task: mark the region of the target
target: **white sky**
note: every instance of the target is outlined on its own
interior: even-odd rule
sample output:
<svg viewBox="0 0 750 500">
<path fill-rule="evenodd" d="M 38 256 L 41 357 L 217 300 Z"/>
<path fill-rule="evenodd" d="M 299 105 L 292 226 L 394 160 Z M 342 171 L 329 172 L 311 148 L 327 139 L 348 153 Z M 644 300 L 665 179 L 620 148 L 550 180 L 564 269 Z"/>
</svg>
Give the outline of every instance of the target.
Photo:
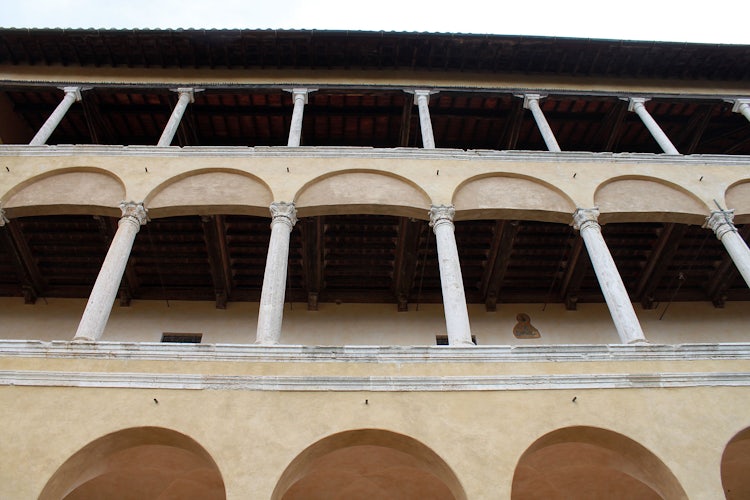
<svg viewBox="0 0 750 500">
<path fill-rule="evenodd" d="M 39 28 L 47 27 L 66 28 L 239 28 L 368 30 L 542 35 L 568 37 L 750 44 L 750 0 L 618 0 L 512 0 L 432 0 L 375 0 L 368 2 L 349 0 L 34 0 L 0 0 L 0 27 Z"/>
</svg>

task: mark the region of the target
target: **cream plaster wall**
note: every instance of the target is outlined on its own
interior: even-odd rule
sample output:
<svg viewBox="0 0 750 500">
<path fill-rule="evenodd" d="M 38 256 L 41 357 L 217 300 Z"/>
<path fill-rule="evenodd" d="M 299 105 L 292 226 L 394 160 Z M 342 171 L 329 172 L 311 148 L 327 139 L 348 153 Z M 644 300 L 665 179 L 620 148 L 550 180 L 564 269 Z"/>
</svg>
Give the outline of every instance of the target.
<svg viewBox="0 0 750 500">
<path fill-rule="evenodd" d="M 77 191 L 47 182 L 53 172 L 67 177 L 84 166 L 103 170 L 124 186 L 124 192 L 107 191 L 106 199 L 82 197 L 86 203 L 100 203 L 102 209 L 113 210 L 123 200 L 155 202 L 154 217 L 177 213 L 215 213 L 217 208 L 264 213 L 266 201 L 299 201 L 299 212 L 336 213 L 335 205 L 352 205 L 352 196 L 361 192 L 363 205 L 399 215 L 427 217 L 428 204 L 450 204 L 455 199 L 467 212 L 466 217 L 459 211 L 456 218 L 466 218 L 481 209 L 481 217 L 502 217 L 512 210 L 519 218 L 568 221 L 571 207 L 594 207 L 599 197 L 605 204 L 604 217 L 616 218 L 618 213 L 628 215 L 628 220 L 659 220 L 659 213 L 670 210 L 666 220 L 677 218 L 702 223 L 701 202 L 707 216 L 716 201 L 727 207 L 724 195 L 728 188 L 750 180 L 750 163 L 743 163 L 741 158 L 715 157 L 711 162 L 689 157 L 665 157 L 661 155 L 622 155 L 579 153 L 483 153 L 444 151 L 307 148 L 229 148 L 75 147 L 32 148 L 0 145 L 0 156 L 8 171 L 0 173 L 0 199 L 11 217 L 22 207 L 65 205 L 59 211 L 64 214 Z M 542 201 L 541 209 L 517 196 L 494 196 L 512 190 L 522 176 L 526 185 L 539 187 L 531 192 Z M 633 216 L 633 195 L 615 188 L 623 181 L 606 184 L 625 177 L 639 178 L 637 213 Z M 241 175 L 254 185 L 248 189 L 244 206 L 234 182 L 226 182 L 229 170 Z M 467 197 L 467 187 L 484 185 L 488 182 L 493 184 L 477 194 L 482 200 L 471 202 Z M 737 215 L 742 217 L 749 208 L 740 200 Z M 395 179 L 401 179 L 396 195 L 390 194 Z M 665 208 L 663 199 L 665 195 L 676 203 Z M 190 189 L 164 189 L 186 183 Z M 341 182 L 356 189 L 342 189 Z M 208 186 L 206 192 L 201 192 L 200 185 Z M 229 201 L 217 205 L 222 197 Z"/>
<path fill-rule="evenodd" d="M 268 499 L 284 469 L 304 448 L 332 434 L 353 429 L 376 428 L 404 434 L 418 440 L 439 455 L 456 474 L 469 499 L 509 499 L 514 469 L 523 452 L 540 436 L 563 427 L 578 425 L 599 427 L 621 433 L 646 447 L 669 467 L 691 499 L 721 498 L 720 462 L 723 449 L 732 436 L 750 424 L 747 414 L 748 388 L 710 388 L 452 392 L 290 392 L 227 390 L 106 389 L 43 387 L 1 387 L 0 392 L 0 443 L 0 498 L 35 498 L 58 467 L 71 455 L 91 441 L 113 431 L 136 426 L 161 426 L 186 434 L 203 446 L 216 462 L 226 485 L 228 499 Z"/>
<path fill-rule="evenodd" d="M 410 312 L 397 312 L 394 304 L 344 304 L 320 303 L 318 311 L 308 311 L 305 303 L 293 303 L 285 306 L 281 343 L 294 345 L 435 345 L 435 335 L 446 335 L 442 306 L 433 304 L 410 305 Z M 130 307 L 114 306 L 102 340 L 122 342 L 159 342 L 163 332 L 203 333 L 203 344 L 241 344 L 254 342 L 257 323 L 258 303 L 229 302 L 227 309 L 216 309 L 213 302 L 149 301 L 133 300 Z M 567 311 L 562 304 L 500 304 L 497 312 L 487 312 L 483 305 L 469 305 L 472 332 L 480 345 L 611 344 L 620 343 L 605 304 L 579 304 L 577 311 Z M 661 321 L 666 304 L 652 310 L 635 308 L 647 338 L 657 344 L 735 342 L 750 342 L 747 325 L 750 321 L 750 310 L 742 303 L 728 302 L 723 310 L 715 308 L 709 303 L 672 303 Z M 61 299 L 40 300 L 34 305 L 24 304 L 22 298 L 0 298 L 3 320 L 0 324 L 0 339 L 72 340 L 85 305 L 85 300 Z M 518 313 L 526 313 L 542 336 L 538 339 L 516 339 L 512 334 Z"/>
</svg>

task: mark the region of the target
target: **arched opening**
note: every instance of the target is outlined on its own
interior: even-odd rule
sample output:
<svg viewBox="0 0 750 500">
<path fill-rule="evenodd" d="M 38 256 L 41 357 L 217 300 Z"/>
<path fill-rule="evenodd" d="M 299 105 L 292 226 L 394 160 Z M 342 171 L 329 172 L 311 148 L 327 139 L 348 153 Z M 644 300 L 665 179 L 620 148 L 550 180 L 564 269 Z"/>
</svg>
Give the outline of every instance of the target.
<svg viewBox="0 0 750 500">
<path fill-rule="evenodd" d="M 545 499 L 550 500 L 574 498 L 579 499 L 671 499 L 688 498 L 674 476 L 664 463 L 646 448 L 626 436 L 604 429 L 580 426 L 560 429 L 545 435 L 532 444 L 520 458 L 514 474 L 511 499 L 516 500 Z"/>
<path fill-rule="evenodd" d="M 354 498 L 366 498 L 370 500 L 419 500 L 427 498 L 434 500 L 464 500 L 466 496 L 456 476 L 448 466 L 436 453 L 420 442 L 404 435 L 377 429 L 362 429 L 334 434 L 315 443 L 300 453 L 290 464 L 281 476 L 272 496 L 272 500 L 340 500 Z"/>
<path fill-rule="evenodd" d="M 155 427 L 140 427 L 122 430 L 104 436 L 86 445 L 63 463 L 47 483 L 39 498 L 45 500 L 142 499 L 164 500 L 183 499 L 222 500 L 226 498 L 223 480 L 216 464 L 207 452 L 195 441 L 186 435 L 167 429 Z"/>
<path fill-rule="evenodd" d="M 721 475 L 722 483 L 726 498 L 730 500 L 750 498 L 750 475 L 747 474 L 750 469 L 750 428 L 746 428 L 733 437 L 727 445 L 722 456 L 721 465 Z"/>
</svg>

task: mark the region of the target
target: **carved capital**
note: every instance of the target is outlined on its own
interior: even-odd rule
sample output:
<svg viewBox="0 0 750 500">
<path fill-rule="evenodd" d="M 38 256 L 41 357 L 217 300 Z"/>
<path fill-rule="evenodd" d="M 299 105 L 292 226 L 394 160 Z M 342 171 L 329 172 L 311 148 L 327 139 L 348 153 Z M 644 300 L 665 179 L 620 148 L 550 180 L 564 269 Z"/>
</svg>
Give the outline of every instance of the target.
<svg viewBox="0 0 750 500">
<path fill-rule="evenodd" d="M 442 224 L 448 224 L 453 225 L 453 221 L 455 214 L 455 208 L 451 205 L 432 205 L 430 211 L 428 212 L 430 219 L 430 226 L 434 228 Z"/>
<path fill-rule="evenodd" d="M 636 108 L 645 106 L 643 105 L 651 98 L 639 97 L 631 97 L 627 98 L 628 104 L 628 111 L 634 112 Z"/>
<path fill-rule="evenodd" d="M 122 216 L 120 222 L 127 220 L 131 221 L 137 224 L 138 226 L 145 225 L 148 219 L 147 214 L 147 210 L 142 203 L 128 202 L 123 201 L 120 205 Z"/>
<path fill-rule="evenodd" d="M 185 95 L 189 96 L 189 102 L 192 103 L 194 102 L 194 94 L 202 91 L 205 89 L 195 88 L 187 88 L 181 87 L 174 89 L 170 89 L 172 92 L 177 92 L 180 96 Z"/>
<path fill-rule="evenodd" d="M 81 101 L 82 99 L 81 91 L 84 90 L 88 90 L 88 88 L 85 89 L 81 87 L 73 86 L 69 86 L 71 87 L 64 87 L 60 88 L 65 92 L 66 96 L 67 94 L 71 94 L 75 96 L 75 100 L 77 101 Z"/>
<path fill-rule="evenodd" d="M 303 104 L 308 104 L 308 98 L 309 94 L 318 90 L 317 88 L 285 88 L 284 91 L 292 93 L 293 99 L 295 102 L 299 99 L 303 99 Z"/>
<path fill-rule="evenodd" d="M 272 218 L 272 225 L 279 222 L 287 224 L 291 230 L 297 222 L 296 209 L 294 202 L 274 202 L 269 206 Z"/>
<path fill-rule="evenodd" d="M 516 96 L 523 98 L 523 109 L 529 109 L 532 100 L 538 103 L 538 101 L 548 96 L 546 95 L 535 93 L 529 93 Z"/>
<path fill-rule="evenodd" d="M 721 240 L 723 236 L 729 232 L 737 232 L 737 230 L 733 223 L 734 210 L 720 210 L 716 211 L 712 211 L 710 216 L 706 218 L 705 226 L 713 230 L 719 240 Z"/>
<path fill-rule="evenodd" d="M 574 228 L 580 231 L 587 228 L 592 227 L 600 229 L 600 226 L 598 222 L 599 211 L 597 207 L 589 209 L 578 208 L 573 215 L 573 224 Z"/>
<path fill-rule="evenodd" d="M 744 108 L 750 107 L 750 98 L 739 98 L 727 102 L 733 103 L 732 112 L 737 113 L 741 113 Z"/>
<path fill-rule="evenodd" d="M 407 90 L 406 92 L 415 94 L 415 99 L 413 104 L 418 105 L 420 99 L 424 99 L 425 103 L 429 103 L 429 99 L 430 95 L 439 93 L 435 90 L 421 89 L 414 90 Z"/>
<path fill-rule="evenodd" d="M 1 208 L 0 209 L 0 227 L 4 226 L 5 224 L 9 222 L 9 221 L 5 215 L 5 211 Z"/>
</svg>

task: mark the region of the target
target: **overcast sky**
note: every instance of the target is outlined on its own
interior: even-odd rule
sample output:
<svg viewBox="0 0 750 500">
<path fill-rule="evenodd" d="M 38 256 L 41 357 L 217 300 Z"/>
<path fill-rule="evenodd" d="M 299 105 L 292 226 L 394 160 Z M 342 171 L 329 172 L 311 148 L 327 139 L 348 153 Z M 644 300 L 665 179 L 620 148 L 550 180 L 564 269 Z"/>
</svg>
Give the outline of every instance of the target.
<svg viewBox="0 0 750 500">
<path fill-rule="evenodd" d="M 709 2 L 665 0 L 540 0 L 528 1 L 478 0 L 434 1 L 406 0 L 376 0 L 365 2 L 350 0 L 88 0 L 0 0 L 0 27 L 37 28 L 237 28 L 370 30 L 480 33 L 669 41 L 750 44 L 750 0 L 714 0 Z"/>
</svg>

